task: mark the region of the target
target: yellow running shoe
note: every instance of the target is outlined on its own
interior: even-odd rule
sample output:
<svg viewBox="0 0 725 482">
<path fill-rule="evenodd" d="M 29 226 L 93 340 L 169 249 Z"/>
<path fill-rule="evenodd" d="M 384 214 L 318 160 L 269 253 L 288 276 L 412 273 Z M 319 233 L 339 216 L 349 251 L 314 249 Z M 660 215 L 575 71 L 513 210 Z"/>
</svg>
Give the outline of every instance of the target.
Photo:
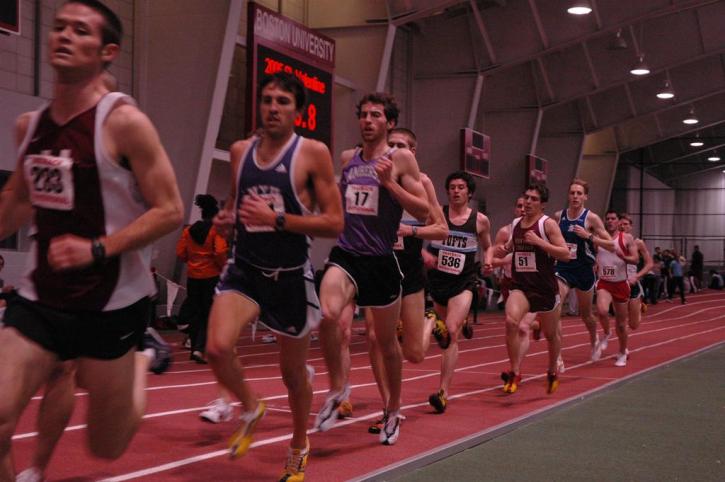
<svg viewBox="0 0 725 482">
<path fill-rule="evenodd" d="M 432 310 L 426 310 L 425 317 L 434 319 L 433 329 L 432 333 L 441 349 L 445 350 L 449 346 L 451 341 L 451 337 L 447 327 L 444 321 L 439 318 L 436 313 Z"/>
<path fill-rule="evenodd" d="M 517 374 L 512 371 L 507 372 L 502 372 L 500 376 L 504 382 L 503 392 L 512 394 L 516 392 L 519 384 L 521 383 L 521 375 Z"/>
<path fill-rule="evenodd" d="M 306 439 L 306 447 L 303 449 L 294 449 L 290 447 L 288 450 L 288 456 L 284 471 L 280 478 L 280 482 L 300 482 L 304 481 L 305 475 L 305 471 L 308 461 L 310 448 L 309 443 L 309 439 Z"/>
<path fill-rule="evenodd" d="M 252 442 L 252 436 L 257 424 L 263 417 L 267 408 L 263 401 L 259 401 L 255 410 L 243 413 L 240 418 L 241 423 L 239 429 L 229 438 L 230 457 L 232 459 L 244 456 L 247 452 Z"/>
<path fill-rule="evenodd" d="M 337 409 L 338 415 L 338 419 L 350 418 L 353 417 L 353 406 L 349 400 L 343 400 L 340 404 Z"/>
<path fill-rule="evenodd" d="M 546 389 L 548 394 L 552 394 L 558 389 L 560 382 L 557 375 L 558 374 L 547 372 L 547 389 Z"/>
</svg>

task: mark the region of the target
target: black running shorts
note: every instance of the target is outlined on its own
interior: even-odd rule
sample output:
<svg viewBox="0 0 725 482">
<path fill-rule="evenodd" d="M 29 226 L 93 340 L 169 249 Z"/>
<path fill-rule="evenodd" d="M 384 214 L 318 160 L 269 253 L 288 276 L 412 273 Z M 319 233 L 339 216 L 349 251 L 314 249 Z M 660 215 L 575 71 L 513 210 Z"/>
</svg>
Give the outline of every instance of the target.
<svg viewBox="0 0 725 482">
<path fill-rule="evenodd" d="M 384 307 L 392 304 L 400 297 L 402 276 L 397 260 L 393 254 L 386 256 L 370 256 L 354 254 L 337 246 L 332 249 L 326 266 L 336 266 L 345 272 L 356 288 L 356 304 L 361 307 Z"/>
<path fill-rule="evenodd" d="M 150 311 L 150 300 L 146 297 L 125 308 L 109 311 L 66 311 L 48 307 L 34 301 L 29 300 L 18 295 L 9 300 L 4 319 L 5 326 L 15 328 L 24 336 L 51 352 L 55 353 L 62 361 L 81 357 L 105 360 L 119 359 L 131 349 L 139 346 L 146 328 Z"/>
</svg>

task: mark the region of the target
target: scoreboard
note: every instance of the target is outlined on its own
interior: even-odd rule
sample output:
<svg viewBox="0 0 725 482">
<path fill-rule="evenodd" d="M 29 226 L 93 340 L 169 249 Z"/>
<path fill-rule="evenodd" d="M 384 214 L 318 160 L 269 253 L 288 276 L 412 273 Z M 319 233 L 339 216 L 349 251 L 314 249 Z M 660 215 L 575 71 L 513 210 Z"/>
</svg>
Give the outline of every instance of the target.
<svg viewBox="0 0 725 482">
<path fill-rule="evenodd" d="M 247 109 L 247 125 L 250 131 L 260 128 L 257 92 L 258 83 L 266 76 L 282 71 L 296 75 L 306 87 L 308 101 L 295 122 L 295 132 L 306 137 L 322 141 L 332 150 L 332 97 L 335 51 L 335 41 L 321 34 L 253 2 L 248 3 L 247 57 L 248 94 Z"/>
</svg>

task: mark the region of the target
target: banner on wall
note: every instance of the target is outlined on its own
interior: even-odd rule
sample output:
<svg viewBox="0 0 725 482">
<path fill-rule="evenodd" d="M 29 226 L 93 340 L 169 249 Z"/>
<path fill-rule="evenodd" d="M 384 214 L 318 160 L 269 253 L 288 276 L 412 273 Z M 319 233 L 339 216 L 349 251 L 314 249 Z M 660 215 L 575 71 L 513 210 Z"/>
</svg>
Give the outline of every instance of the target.
<svg viewBox="0 0 725 482">
<path fill-rule="evenodd" d="M 2 0 L 0 3 L 0 34 L 13 34 L 20 35 L 20 0 Z"/>
<path fill-rule="evenodd" d="M 462 128 L 460 131 L 460 149 L 461 169 L 473 175 L 487 179 L 490 179 L 491 137 L 469 128 Z"/>
<path fill-rule="evenodd" d="M 548 162 L 547 160 L 532 154 L 528 154 L 526 157 L 526 172 L 525 185 L 527 186 L 533 182 L 540 182 L 545 184 L 547 182 L 548 174 Z"/>
</svg>

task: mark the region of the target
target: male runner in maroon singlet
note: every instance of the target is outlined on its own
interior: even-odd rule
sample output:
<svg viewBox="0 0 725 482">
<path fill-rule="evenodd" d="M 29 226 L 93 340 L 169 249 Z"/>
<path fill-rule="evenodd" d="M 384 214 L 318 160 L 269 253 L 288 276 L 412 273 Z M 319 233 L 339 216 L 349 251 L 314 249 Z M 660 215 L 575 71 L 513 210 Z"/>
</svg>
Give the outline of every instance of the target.
<svg viewBox="0 0 725 482">
<path fill-rule="evenodd" d="M 0 335 L 0 384 L 4 391 L 0 401 L 0 480 L 12 480 L 14 471 L 10 454 L 10 441 L 17 420 L 29 400 L 64 360 L 77 360 L 77 381 L 89 392 L 88 432 L 90 452 L 99 457 L 113 459 L 122 455 L 138 427 L 145 408 L 146 369 L 158 352 L 152 345 L 144 352 L 135 352 L 142 339 L 155 287 L 149 270 L 150 243 L 180 226 L 183 210 L 172 166 L 149 119 L 137 109 L 133 100 L 123 94 L 109 93 L 102 81 L 104 67 L 117 57 L 122 28 L 117 16 L 97 0 L 69 0 L 57 11 L 49 38 L 50 63 L 56 74 L 53 100 L 42 110 L 22 115 L 17 121 L 18 166 L 4 189 L 0 206 L 0 239 L 7 236 L 32 219 L 33 245 L 29 269 L 19 287 L 19 296 L 10 303 Z"/>
<path fill-rule="evenodd" d="M 498 258 L 512 252 L 512 283 L 509 297 L 506 303 L 506 323 L 512 327 L 506 331 L 518 332 L 520 324 L 528 312 L 537 313 L 542 331 L 548 342 L 549 355 L 547 377 L 547 393 L 551 394 L 558 388 L 557 363 L 561 348 L 560 319 L 561 306 L 558 286 L 555 275 L 554 259 L 568 259 L 569 251 L 557 223 L 543 213 L 544 205 L 548 200 L 549 194 L 548 189 L 544 184 L 533 183 L 526 190 L 524 196 L 524 216 L 516 219 L 512 222 L 511 238 L 503 245 L 496 248 Z M 511 372 L 512 377 L 521 375 Z"/>
</svg>

